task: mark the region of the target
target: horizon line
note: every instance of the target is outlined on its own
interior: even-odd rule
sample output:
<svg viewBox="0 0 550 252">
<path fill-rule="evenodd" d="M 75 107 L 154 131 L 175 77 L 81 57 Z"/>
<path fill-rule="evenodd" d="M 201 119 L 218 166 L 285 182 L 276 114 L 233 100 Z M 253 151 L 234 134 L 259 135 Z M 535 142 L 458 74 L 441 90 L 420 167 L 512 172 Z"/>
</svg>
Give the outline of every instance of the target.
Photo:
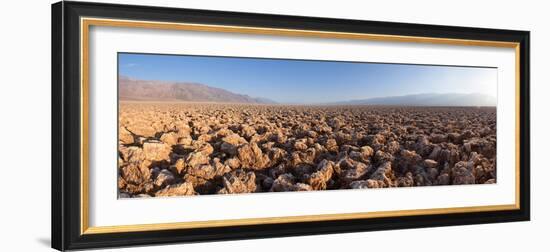
<svg viewBox="0 0 550 252">
<path fill-rule="evenodd" d="M 202 104 L 226 104 L 243 105 L 266 106 L 301 106 L 324 107 L 337 107 L 342 106 L 348 107 L 359 106 L 382 107 L 440 107 L 438 108 L 451 107 L 455 108 L 458 107 L 464 107 L 471 108 L 469 107 L 484 108 L 494 108 L 498 106 L 494 105 L 485 105 L 481 106 L 475 105 L 462 105 L 458 106 L 450 105 L 431 105 L 395 104 L 310 104 L 288 103 L 250 103 L 228 102 L 204 101 L 195 101 L 173 100 L 133 100 L 119 99 L 118 102 L 121 103 L 163 103 Z"/>
</svg>

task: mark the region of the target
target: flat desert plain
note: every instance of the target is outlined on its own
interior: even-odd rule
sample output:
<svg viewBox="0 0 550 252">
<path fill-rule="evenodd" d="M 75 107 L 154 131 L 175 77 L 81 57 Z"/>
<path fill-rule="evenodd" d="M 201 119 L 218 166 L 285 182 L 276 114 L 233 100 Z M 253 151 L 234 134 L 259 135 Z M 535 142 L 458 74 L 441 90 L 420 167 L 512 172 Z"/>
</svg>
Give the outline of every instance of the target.
<svg viewBox="0 0 550 252">
<path fill-rule="evenodd" d="M 416 107 L 394 106 L 320 106 L 163 102 L 119 102 L 118 185 L 120 198 L 245 193 L 379 188 L 496 183 L 496 107 Z"/>
</svg>

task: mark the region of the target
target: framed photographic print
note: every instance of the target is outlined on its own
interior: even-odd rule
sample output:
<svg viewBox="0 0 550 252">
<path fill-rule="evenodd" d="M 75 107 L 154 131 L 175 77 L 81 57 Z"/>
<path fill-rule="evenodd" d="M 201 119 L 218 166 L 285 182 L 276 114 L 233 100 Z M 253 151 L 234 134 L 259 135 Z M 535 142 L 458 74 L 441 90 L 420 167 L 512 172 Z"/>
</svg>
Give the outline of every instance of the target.
<svg viewBox="0 0 550 252">
<path fill-rule="evenodd" d="M 529 31 L 520 31 L 259 14 L 64 1 L 52 5 L 52 248 L 63 250 L 161 243 L 240 239 L 517 221 L 529 221 Z"/>
</svg>

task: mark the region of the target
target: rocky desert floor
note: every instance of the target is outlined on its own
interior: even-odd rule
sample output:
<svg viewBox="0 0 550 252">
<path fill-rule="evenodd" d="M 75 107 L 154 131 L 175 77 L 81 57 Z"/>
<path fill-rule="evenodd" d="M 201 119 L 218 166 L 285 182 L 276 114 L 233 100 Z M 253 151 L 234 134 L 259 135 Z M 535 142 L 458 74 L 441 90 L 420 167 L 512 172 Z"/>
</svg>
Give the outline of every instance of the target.
<svg viewBox="0 0 550 252">
<path fill-rule="evenodd" d="M 118 186 L 120 198 L 271 192 L 377 188 L 496 183 L 496 108 L 458 107 L 392 107 L 370 106 L 303 106 L 185 103 L 121 102 L 119 108 Z"/>
</svg>

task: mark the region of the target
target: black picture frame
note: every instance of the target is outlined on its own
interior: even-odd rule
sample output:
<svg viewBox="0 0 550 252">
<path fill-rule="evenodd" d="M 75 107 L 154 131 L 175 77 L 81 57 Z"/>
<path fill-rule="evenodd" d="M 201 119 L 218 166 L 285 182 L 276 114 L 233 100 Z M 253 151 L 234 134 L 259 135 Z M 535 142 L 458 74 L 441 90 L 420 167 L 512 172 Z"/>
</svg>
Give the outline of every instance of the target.
<svg viewBox="0 0 550 252">
<path fill-rule="evenodd" d="M 521 31 L 415 24 L 277 15 L 141 6 L 94 3 L 68 2 L 57 2 L 52 5 L 52 149 L 52 217 L 52 247 L 59 250 L 65 250 L 165 243 L 243 239 L 382 230 L 519 221 L 528 221 L 530 217 L 530 142 L 529 31 Z M 359 219 L 234 226 L 153 231 L 121 232 L 98 234 L 81 234 L 81 172 L 79 168 L 82 158 L 80 150 L 81 142 L 80 77 L 80 18 L 87 16 L 106 18 L 147 20 L 165 22 L 176 22 L 291 29 L 425 37 L 512 42 L 519 43 L 520 56 L 519 61 L 519 117 L 519 173 L 519 209 L 494 211 L 404 216 Z"/>
</svg>

